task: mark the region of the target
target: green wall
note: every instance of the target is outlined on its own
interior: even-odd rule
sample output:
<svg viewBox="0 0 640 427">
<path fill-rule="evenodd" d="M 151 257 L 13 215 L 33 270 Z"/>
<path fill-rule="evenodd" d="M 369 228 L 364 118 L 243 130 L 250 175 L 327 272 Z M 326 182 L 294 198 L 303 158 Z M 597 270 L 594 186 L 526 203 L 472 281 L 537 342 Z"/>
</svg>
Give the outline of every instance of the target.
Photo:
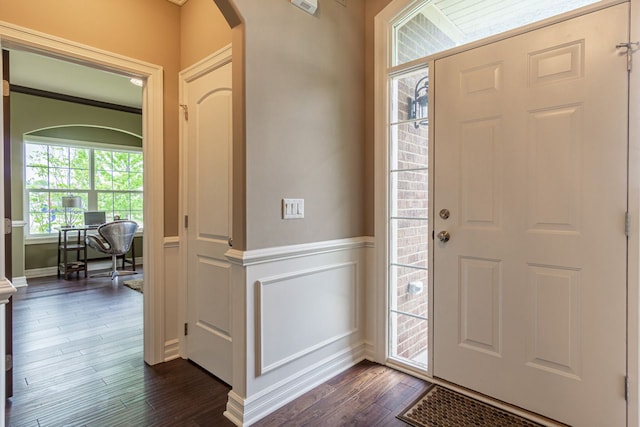
<svg viewBox="0 0 640 427">
<path fill-rule="evenodd" d="M 10 132 L 11 136 L 12 181 L 11 185 L 12 221 L 26 220 L 23 214 L 24 192 L 24 160 L 23 139 L 25 134 L 62 139 L 142 147 L 142 116 L 138 114 L 118 111 L 18 93 L 12 93 L 10 102 L 11 116 Z M 56 266 L 57 258 L 57 243 L 30 244 L 24 245 L 24 228 L 15 228 L 12 236 L 13 278 L 25 276 L 25 269 L 36 269 Z M 136 255 L 142 253 L 142 242 L 136 241 Z"/>
<path fill-rule="evenodd" d="M 57 244 L 53 243 L 48 243 L 46 244 L 29 244 L 24 247 L 25 251 L 25 269 L 28 270 L 49 267 L 55 267 L 57 263 Z M 143 250 L 143 246 L 142 237 L 135 237 L 135 253 L 137 262 L 141 261 Z M 98 258 L 108 259 L 108 255 L 98 252 L 91 248 L 88 248 L 88 259 L 100 259 Z M 131 251 L 127 254 L 127 259 L 130 259 L 131 255 Z M 75 257 L 75 254 L 70 253 L 70 256 Z"/>
</svg>

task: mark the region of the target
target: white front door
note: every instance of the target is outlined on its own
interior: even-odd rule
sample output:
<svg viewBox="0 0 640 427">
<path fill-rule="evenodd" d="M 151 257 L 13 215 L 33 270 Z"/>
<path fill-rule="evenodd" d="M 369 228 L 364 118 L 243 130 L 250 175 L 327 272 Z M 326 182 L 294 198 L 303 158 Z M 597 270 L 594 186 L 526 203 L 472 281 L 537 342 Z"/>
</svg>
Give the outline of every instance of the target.
<svg viewBox="0 0 640 427">
<path fill-rule="evenodd" d="M 628 38 L 628 4 L 623 4 L 442 59 L 435 62 L 434 281 L 434 375 L 452 382 L 562 422 L 578 426 L 622 426 L 626 421 L 624 382 L 626 371 L 626 257 L 625 214 L 627 207 L 627 56 L 615 46 Z M 448 243 L 439 240 L 441 230 L 451 234 Z M 448 220 L 438 215 L 443 208 L 451 211 Z"/>
<path fill-rule="evenodd" d="M 230 266 L 224 255 L 229 248 L 228 244 L 231 232 L 231 162 L 232 128 L 231 62 L 185 82 L 182 98 L 186 100 L 187 110 L 186 120 L 187 134 L 185 139 L 188 162 L 187 167 L 187 212 L 188 216 L 187 241 L 188 272 L 187 295 L 188 326 L 187 345 L 187 357 L 227 383 L 231 384 L 232 364 L 230 317 L 231 298 L 230 287 Z"/>
</svg>

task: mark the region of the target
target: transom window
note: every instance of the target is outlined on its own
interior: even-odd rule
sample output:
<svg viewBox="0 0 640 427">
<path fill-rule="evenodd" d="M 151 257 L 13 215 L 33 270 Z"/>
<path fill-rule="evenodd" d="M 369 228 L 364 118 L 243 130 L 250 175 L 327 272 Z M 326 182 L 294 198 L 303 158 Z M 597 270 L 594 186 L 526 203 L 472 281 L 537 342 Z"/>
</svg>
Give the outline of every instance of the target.
<svg viewBox="0 0 640 427">
<path fill-rule="evenodd" d="M 394 44 L 392 65 L 399 65 L 417 59 L 530 24 L 602 1 L 600 0 L 539 0 L 533 1 L 511 0 L 427 0 L 393 25 Z"/>
<path fill-rule="evenodd" d="M 41 236 L 56 232 L 56 228 L 62 226 L 71 219 L 75 225 L 83 223 L 82 211 L 105 211 L 107 222 L 117 218 L 135 220 L 142 228 L 143 224 L 143 161 L 141 149 L 126 147 L 109 148 L 59 143 L 30 142 L 25 142 L 25 201 L 27 216 L 27 234 L 31 236 Z M 80 197 L 82 201 L 82 208 L 65 210 L 62 203 L 62 197 L 71 195 Z"/>
</svg>

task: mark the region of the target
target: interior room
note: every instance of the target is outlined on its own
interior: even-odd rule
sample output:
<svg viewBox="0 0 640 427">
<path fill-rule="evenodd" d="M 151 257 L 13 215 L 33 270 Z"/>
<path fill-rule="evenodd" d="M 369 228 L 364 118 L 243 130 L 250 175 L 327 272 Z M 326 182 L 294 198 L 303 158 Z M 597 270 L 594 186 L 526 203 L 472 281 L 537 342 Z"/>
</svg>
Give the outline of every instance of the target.
<svg viewBox="0 0 640 427">
<path fill-rule="evenodd" d="M 131 111 L 62 103 L 15 91 L 3 97 L 4 158 L 12 163 L 11 184 L 0 185 L 13 233 L 0 247 L 14 260 L 0 259 L 0 324 L 8 373 L 1 375 L 6 424 L 176 422 L 193 425 L 280 425 L 286 420 L 305 424 L 428 425 L 411 403 L 431 405 L 436 396 L 453 396 L 532 425 L 639 425 L 640 225 L 639 74 L 635 68 L 640 37 L 640 0 L 585 0 L 524 2 L 474 0 L 105 0 L 57 2 L 0 0 L 0 47 L 85 67 L 142 83 Z M 100 279 L 102 299 L 124 311 L 112 321 L 98 299 L 84 301 L 90 281 L 73 272 L 68 282 L 78 292 L 20 300 L 56 268 L 57 227 L 85 212 L 105 212 L 105 221 L 122 215 L 143 223 L 144 235 L 135 238 L 136 261 L 144 258 L 142 294 L 129 291 L 108 277 Z M 84 315 L 94 309 L 99 332 L 70 331 L 47 314 Z M 76 406 L 39 399 L 54 389 L 78 383 L 84 398 L 69 395 Z M 11 330 L 30 333 L 29 346 L 17 339 L 26 356 L 13 352 Z M 45 371 L 71 352 L 78 358 L 56 375 Z M 57 169 L 65 169 L 68 188 L 50 185 Z M 18 392 L 35 392 L 33 402 L 3 389 L 14 381 Z M 106 259 L 87 263 L 109 271 L 109 257 L 96 252 L 88 256 Z M 66 169 L 43 158 L 65 153 Z M 90 357 L 123 351 L 114 361 Z M 70 177 L 90 176 L 84 187 Z M 94 350 L 80 346 L 93 339 L 99 342 Z M 33 361 L 31 374 L 19 375 Z M 41 330 L 48 319 L 57 326 Z"/>
<path fill-rule="evenodd" d="M 89 225 L 94 233 L 97 226 L 117 218 L 135 220 L 139 225 L 136 239 L 137 253 L 128 255 L 129 262 L 135 254 L 142 264 L 142 232 L 143 228 L 142 205 L 142 90 L 141 83 L 130 78 L 22 50 L 10 50 L 8 54 L 13 95 L 12 99 L 11 196 L 13 236 L 12 241 L 12 283 L 18 287 L 28 285 L 28 278 L 57 275 L 60 262 L 58 237 L 61 227 L 68 225 L 85 234 L 80 226 Z M 111 263 L 105 254 L 90 248 L 86 256 L 90 270 L 103 269 Z M 77 197 L 75 206 L 63 207 L 64 197 Z M 89 223 L 85 220 L 85 213 L 91 216 L 105 216 Z M 78 240 L 79 234 L 69 232 L 66 240 Z M 72 262 L 78 262 L 76 253 Z"/>
</svg>

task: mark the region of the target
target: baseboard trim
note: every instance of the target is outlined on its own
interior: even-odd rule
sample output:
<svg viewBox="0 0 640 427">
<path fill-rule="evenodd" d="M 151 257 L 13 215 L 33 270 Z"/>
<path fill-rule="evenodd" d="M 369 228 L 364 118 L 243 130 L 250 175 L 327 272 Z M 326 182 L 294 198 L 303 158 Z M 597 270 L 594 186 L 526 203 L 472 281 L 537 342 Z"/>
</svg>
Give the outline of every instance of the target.
<svg viewBox="0 0 640 427">
<path fill-rule="evenodd" d="M 12 279 L 12 283 L 14 287 L 19 288 L 23 287 L 27 287 L 28 285 L 26 276 L 22 276 L 20 277 L 16 277 Z"/>
<path fill-rule="evenodd" d="M 49 267 L 33 269 L 25 270 L 25 275 L 26 279 L 33 278 L 53 276 L 57 275 L 57 267 L 53 266 L 54 267 Z M 91 271 L 106 270 L 111 268 L 111 260 L 105 260 L 103 261 L 90 261 L 88 264 L 88 271 L 91 272 Z M 143 265 L 143 259 L 136 256 L 136 266 Z"/>
<path fill-rule="evenodd" d="M 165 342 L 164 351 L 164 362 L 167 362 L 176 359 L 180 357 L 179 352 L 179 339 L 172 339 L 174 340 L 169 340 Z"/>
<path fill-rule="evenodd" d="M 239 426 L 249 426 L 302 395 L 365 359 L 365 343 L 361 343 L 334 355 L 310 367 L 294 376 L 287 378 L 260 392 L 247 399 L 242 398 L 232 390 L 228 396 L 227 408 L 224 413 L 225 417 Z"/>
</svg>

